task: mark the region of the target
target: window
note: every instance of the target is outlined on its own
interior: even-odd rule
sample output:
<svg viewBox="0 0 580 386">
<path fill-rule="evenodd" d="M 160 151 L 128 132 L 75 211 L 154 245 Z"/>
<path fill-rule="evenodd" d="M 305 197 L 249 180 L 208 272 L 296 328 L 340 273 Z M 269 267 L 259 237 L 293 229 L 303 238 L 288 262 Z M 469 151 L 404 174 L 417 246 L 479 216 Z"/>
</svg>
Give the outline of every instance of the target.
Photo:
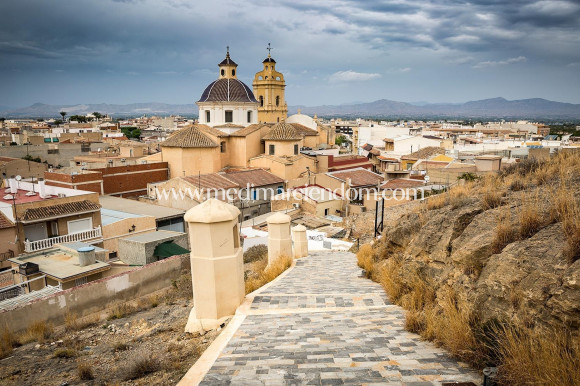
<svg viewBox="0 0 580 386">
<path fill-rule="evenodd" d="M 230 123 L 233 122 L 233 111 L 225 111 L 225 121 L 226 123 Z"/>
<path fill-rule="evenodd" d="M 300 145 L 296 144 L 294 146 L 294 154 L 297 155 L 299 154 L 299 146 Z"/>
<path fill-rule="evenodd" d="M 221 75 L 224 76 L 225 75 L 225 71 L 223 68 L 221 71 Z"/>
<path fill-rule="evenodd" d="M 263 96 L 260 96 L 259 99 L 260 107 L 263 107 L 264 105 L 264 100 Z"/>
<path fill-rule="evenodd" d="M 282 186 L 278 186 L 277 189 L 277 194 L 279 194 L 283 192 L 283 186 L 281 185 Z"/>
<path fill-rule="evenodd" d="M 280 97 L 278 96 L 276 96 L 276 106 L 279 106 L 280 101 Z"/>
<path fill-rule="evenodd" d="M 235 69 L 232 69 L 232 76 L 235 76 Z"/>
<path fill-rule="evenodd" d="M 206 121 L 206 123 L 209 123 L 210 121 L 210 112 L 208 109 L 205 113 Z"/>
<path fill-rule="evenodd" d="M 92 230 L 92 218 L 91 217 L 78 220 L 68 221 L 68 234 L 84 232 L 85 231 Z"/>
<path fill-rule="evenodd" d="M 252 119 L 252 111 L 248 111 L 247 114 L 247 122 L 250 123 L 251 123 Z"/>
<path fill-rule="evenodd" d="M 220 144 L 220 151 L 221 153 L 225 153 L 226 151 L 226 142 L 224 141 L 223 140 Z"/>
<path fill-rule="evenodd" d="M 329 208 L 325 208 L 324 211 L 324 215 L 327 216 L 329 215 Z"/>
<path fill-rule="evenodd" d="M 274 155 L 275 153 L 275 145 L 271 144 L 269 146 L 269 155 Z"/>
</svg>

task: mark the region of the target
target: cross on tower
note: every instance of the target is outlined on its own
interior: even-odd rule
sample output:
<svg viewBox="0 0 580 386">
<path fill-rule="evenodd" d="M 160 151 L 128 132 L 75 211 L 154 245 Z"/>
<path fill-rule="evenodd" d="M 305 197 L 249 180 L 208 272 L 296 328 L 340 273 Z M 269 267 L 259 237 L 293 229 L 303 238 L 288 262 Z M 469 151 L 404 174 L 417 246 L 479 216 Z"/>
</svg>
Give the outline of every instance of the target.
<svg viewBox="0 0 580 386">
<path fill-rule="evenodd" d="M 268 43 L 268 48 L 267 46 L 268 53 L 268 57 L 270 57 L 270 55 L 272 48 L 270 43 Z"/>
<path fill-rule="evenodd" d="M 229 44 L 227 47 L 227 54 L 229 57 Z"/>
</svg>

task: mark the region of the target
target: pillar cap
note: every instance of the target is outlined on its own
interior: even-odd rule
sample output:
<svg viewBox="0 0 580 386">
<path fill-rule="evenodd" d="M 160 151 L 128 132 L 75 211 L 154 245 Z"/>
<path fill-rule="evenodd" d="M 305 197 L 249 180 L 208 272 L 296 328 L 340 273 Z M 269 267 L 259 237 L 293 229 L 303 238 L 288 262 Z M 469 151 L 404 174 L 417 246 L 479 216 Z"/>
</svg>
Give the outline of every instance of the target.
<svg viewBox="0 0 580 386">
<path fill-rule="evenodd" d="M 279 212 L 277 212 L 267 218 L 267 223 L 270 224 L 279 224 L 290 223 L 291 219 L 291 217 L 283 213 Z"/>
<path fill-rule="evenodd" d="M 183 218 L 189 223 L 214 223 L 230 221 L 237 219 L 240 213 L 240 210 L 234 206 L 214 198 L 210 198 L 204 202 L 188 210 Z"/>
<path fill-rule="evenodd" d="M 300 224 L 296 226 L 293 229 L 293 231 L 303 232 L 307 231 L 307 229 L 304 225 Z"/>
</svg>

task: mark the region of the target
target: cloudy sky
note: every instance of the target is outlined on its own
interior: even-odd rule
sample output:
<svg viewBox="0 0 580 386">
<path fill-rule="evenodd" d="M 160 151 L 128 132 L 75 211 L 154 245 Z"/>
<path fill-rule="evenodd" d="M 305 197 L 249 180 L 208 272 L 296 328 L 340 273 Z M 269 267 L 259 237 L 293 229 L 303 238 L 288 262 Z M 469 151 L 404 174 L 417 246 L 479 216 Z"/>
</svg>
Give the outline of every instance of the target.
<svg viewBox="0 0 580 386">
<path fill-rule="evenodd" d="M 86 0 L 18 0 L 0 2 L 0 56 L 1 106 L 21 107 L 37 102 L 53 104 L 156 102 L 192 103 L 198 100 L 205 86 L 217 77 L 217 64 L 223 59 L 228 44 L 232 57 L 238 64 L 238 76 L 249 85 L 267 54 L 266 45 L 271 42 L 278 69 L 286 75 L 288 104 L 315 105 L 373 101 L 381 98 L 410 102 L 458 102 L 502 96 L 508 99 L 539 97 L 564 102 L 580 103 L 580 0 L 475 0 L 471 1 L 451 0 L 371 1 L 367 0 Z"/>
</svg>

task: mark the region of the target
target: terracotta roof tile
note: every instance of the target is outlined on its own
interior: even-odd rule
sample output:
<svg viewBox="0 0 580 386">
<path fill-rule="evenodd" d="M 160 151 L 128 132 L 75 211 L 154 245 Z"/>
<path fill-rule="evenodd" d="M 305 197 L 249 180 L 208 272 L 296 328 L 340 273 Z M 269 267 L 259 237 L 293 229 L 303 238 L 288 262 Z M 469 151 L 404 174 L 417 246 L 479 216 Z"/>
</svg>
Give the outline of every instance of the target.
<svg viewBox="0 0 580 386">
<path fill-rule="evenodd" d="M 275 184 L 279 184 L 284 182 L 284 180 L 273 174 L 263 169 L 250 169 L 239 171 L 227 172 L 223 175 L 228 179 L 236 183 L 243 188 L 247 187 L 247 185 L 262 186 Z"/>
<path fill-rule="evenodd" d="M 10 228 L 15 226 L 1 211 L 0 214 L 0 229 Z"/>
<path fill-rule="evenodd" d="M 317 136 L 319 133 L 317 131 L 298 123 L 290 123 L 296 130 L 299 134 L 301 134 L 305 136 Z"/>
<path fill-rule="evenodd" d="M 419 180 L 405 179 L 393 179 L 384 183 L 380 188 L 387 189 L 399 189 L 414 188 L 424 186 L 424 179 Z"/>
<path fill-rule="evenodd" d="M 218 129 L 221 128 L 237 128 L 241 129 L 245 127 L 241 125 L 237 125 L 232 123 L 225 123 L 227 124 L 218 125 L 213 127 Z"/>
<path fill-rule="evenodd" d="M 248 126 L 235 132 L 230 134 L 230 136 L 243 137 L 248 135 L 260 129 L 265 126 L 269 127 L 267 126 L 269 125 L 261 124 L 252 124 Z"/>
<path fill-rule="evenodd" d="M 79 201 L 59 204 L 41 207 L 31 208 L 27 209 L 22 216 L 21 220 L 26 222 L 29 221 L 40 220 L 60 216 L 85 212 L 93 212 L 98 210 L 102 207 L 100 205 L 88 200 Z"/>
<path fill-rule="evenodd" d="M 197 124 L 196 127 L 198 127 L 201 131 L 216 137 L 226 137 L 230 135 L 218 129 L 210 126 L 201 124 Z"/>
<path fill-rule="evenodd" d="M 238 186 L 237 184 L 229 180 L 223 176 L 217 173 L 211 173 L 207 174 L 203 174 L 198 176 L 192 176 L 180 177 L 197 188 L 206 189 L 224 189 L 237 188 Z"/>
<path fill-rule="evenodd" d="M 445 154 L 446 150 L 440 147 L 428 146 L 430 147 L 425 147 L 421 149 L 410 154 L 403 156 L 405 157 L 419 159 L 426 159 L 431 157 L 432 156 L 436 155 Z"/>
<path fill-rule="evenodd" d="M 262 139 L 268 140 L 289 141 L 296 141 L 302 139 L 303 136 L 291 125 L 283 122 L 275 124 L 272 128 Z"/>
<path fill-rule="evenodd" d="M 346 182 L 349 178 L 351 181 L 351 187 L 358 187 L 376 185 L 383 181 L 383 177 L 380 175 L 363 168 L 354 169 L 327 173 L 327 174 Z"/>
<path fill-rule="evenodd" d="M 209 148 L 218 147 L 218 145 L 210 138 L 202 132 L 202 129 L 198 128 L 196 124 L 182 129 L 166 139 L 161 145 L 163 147 L 171 147 L 194 148 Z"/>
</svg>

